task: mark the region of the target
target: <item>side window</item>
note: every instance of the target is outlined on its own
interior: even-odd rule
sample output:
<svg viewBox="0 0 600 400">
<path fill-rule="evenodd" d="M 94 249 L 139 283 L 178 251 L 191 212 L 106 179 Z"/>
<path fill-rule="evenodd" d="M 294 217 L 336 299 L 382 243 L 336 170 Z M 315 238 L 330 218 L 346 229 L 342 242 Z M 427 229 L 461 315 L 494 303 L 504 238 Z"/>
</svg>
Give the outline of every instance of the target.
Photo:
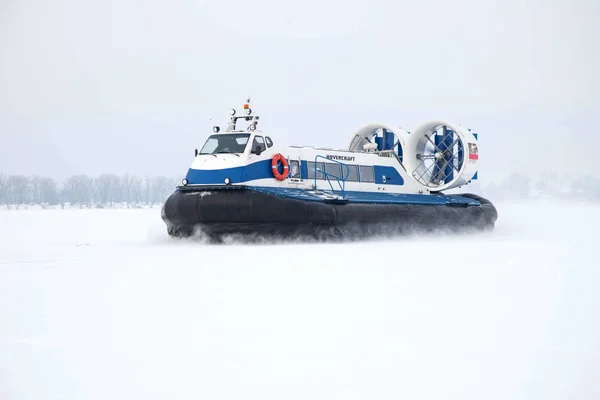
<svg viewBox="0 0 600 400">
<path fill-rule="evenodd" d="M 255 136 L 253 142 L 252 147 L 252 151 L 254 151 L 259 148 L 262 150 L 260 151 L 264 151 L 267 149 L 266 148 L 263 137 L 261 136 Z"/>
<path fill-rule="evenodd" d="M 268 149 L 269 148 L 273 146 L 273 143 L 271 139 L 269 138 L 271 137 L 266 136 L 265 138 Z"/>
<path fill-rule="evenodd" d="M 316 171 L 317 163 L 309 161 L 308 163 L 307 161 L 308 169 L 308 179 L 315 179 L 315 173 L 316 175 L 316 179 L 318 179 L 323 180 L 324 178 L 323 173 L 321 172 L 323 169 L 323 163 L 318 163 L 318 169 L 321 171 L 317 172 Z"/>
<path fill-rule="evenodd" d="M 370 166 L 360 165 L 360 181 L 363 182 L 369 182 L 373 183 L 374 181 L 374 173 L 373 166 Z"/>
<path fill-rule="evenodd" d="M 341 177 L 341 165 L 337 163 L 325 163 L 325 171 L 328 175 L 330 180 L 331 179 L 340 179 Z"/>
<path fill-rule="evenodd" d="M 356 165 L 347 165 L 348 167 L 348 171 L 344 166 L 342 170 L 344 175 L 347 173 L 349 175 L 346 177 L 346 181 L 357 182 L 358 180 L 358 166 Z"/>
<path fill-rule="evenodd" d="M 300 178 L 300 168 L 299 161 L 297 160 L 291 160 L 290 163 L 290 175 L 289 173 L 290 178 Z"/>
</svg>

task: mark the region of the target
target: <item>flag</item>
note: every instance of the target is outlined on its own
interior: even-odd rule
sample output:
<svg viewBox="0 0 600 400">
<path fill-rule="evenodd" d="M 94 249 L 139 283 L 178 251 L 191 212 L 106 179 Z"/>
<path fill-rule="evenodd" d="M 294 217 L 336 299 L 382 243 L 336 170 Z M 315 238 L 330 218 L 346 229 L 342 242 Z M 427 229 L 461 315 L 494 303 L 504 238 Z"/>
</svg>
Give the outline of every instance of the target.
<svg viewBox="0 0 600 400">
<path fill-rule="evenodd" d="M 469 151 L 469 160 L 478 160 L 478 149 L 477 144 L 473 143 L 468 143 Z"/>
</svg>

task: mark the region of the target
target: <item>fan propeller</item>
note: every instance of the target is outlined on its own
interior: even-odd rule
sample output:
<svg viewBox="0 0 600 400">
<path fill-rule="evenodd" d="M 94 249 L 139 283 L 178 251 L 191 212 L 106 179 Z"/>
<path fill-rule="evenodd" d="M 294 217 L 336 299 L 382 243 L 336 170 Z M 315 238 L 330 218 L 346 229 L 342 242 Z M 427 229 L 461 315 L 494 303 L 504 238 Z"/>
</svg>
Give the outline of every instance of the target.
<svg viewBox="0 0 600 400">
<path fill-rule="evenodd" d="M 408 133 L 402 128 L 396 127 L 381 123 L 369 123 L 361 127 L 351 136 L 347 146 L 348 151 L 361 151 L 366 144 L 375 144 L 378 151 L 386 151 L 395 153 L 401 160 L 403 155 L 403 149 Z"/>
<path fill-rule="evenodd" d="M 421 125 L 410 134 L 407 143 L 407 150 L 404 161 L 407 169 L 417 182 L 431 191 L 439 191 L 461 186 L 465 184 L 472 179 L 477 170 L 478 155 L 477 150 L 477 140 L 473 134 L 462 126 L 444 121 L 434 120 Z"/>
</svg>

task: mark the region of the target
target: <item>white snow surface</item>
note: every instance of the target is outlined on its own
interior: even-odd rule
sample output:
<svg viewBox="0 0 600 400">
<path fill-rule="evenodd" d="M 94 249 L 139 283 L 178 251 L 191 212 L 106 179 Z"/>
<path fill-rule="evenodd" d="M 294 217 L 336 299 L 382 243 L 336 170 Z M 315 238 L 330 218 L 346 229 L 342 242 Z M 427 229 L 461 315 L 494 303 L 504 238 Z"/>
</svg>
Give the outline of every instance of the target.
<svg viewBox="0 0 600 400">
<path fill-rule="evenodd" d="M 347 244 L 212 245 L 169 239 L 157 209 L 119 210 L 0 210 L 0 399 L 147 399 L 600 399 L 600 273 L 598 229 L 600 225 L 600 207 L 580 205 L 498 204 L 499 219 L 495 232 L 475 235 L 392 238 Z"/>
</svg>

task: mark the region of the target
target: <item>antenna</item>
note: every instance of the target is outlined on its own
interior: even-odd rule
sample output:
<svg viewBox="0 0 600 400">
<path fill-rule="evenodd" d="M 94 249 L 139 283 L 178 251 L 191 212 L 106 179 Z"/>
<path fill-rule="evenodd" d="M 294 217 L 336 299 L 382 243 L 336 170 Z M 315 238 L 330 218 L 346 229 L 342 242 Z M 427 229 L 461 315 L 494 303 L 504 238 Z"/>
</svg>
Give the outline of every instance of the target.
<svg viewBox="0 0 600 400">
<path fill-rule="evenodd" d="M 259 117 L 255 115 L 252 115 L 252 109 L 250 108 L 250 104 L 251 98 L 247 97 L 245 102 L 243 106 L 244 112 L 245 115 L 236 116 L 236 109 L 231 109 L 230 112 L 231 117 L 230 122 L 226 131 L 232 131 L 236 130 L 236 124 L 238 119 L 241 118 L 245 119 L 247 121 L 254 121 L 248 128 L 248 130 L 254 131 L 258 122 Z"/>
</svg>

